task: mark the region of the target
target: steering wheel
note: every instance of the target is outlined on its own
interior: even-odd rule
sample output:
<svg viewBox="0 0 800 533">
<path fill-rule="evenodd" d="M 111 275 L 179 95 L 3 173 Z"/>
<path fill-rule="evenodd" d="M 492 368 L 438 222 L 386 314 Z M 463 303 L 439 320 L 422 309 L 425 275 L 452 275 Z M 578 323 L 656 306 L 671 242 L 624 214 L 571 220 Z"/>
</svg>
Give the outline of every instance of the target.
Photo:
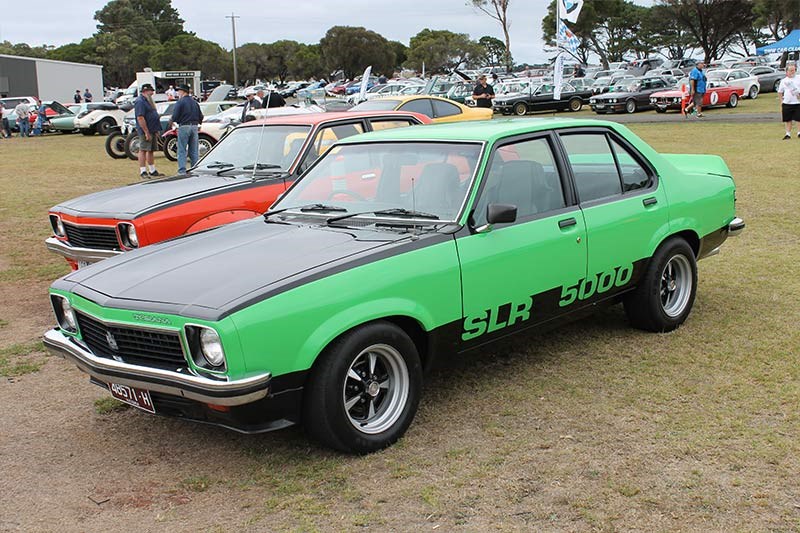
<svg viewBox="0 0 800 533">
<path fill-rule="evenodd" d="M 332 191 L 328 196 L 327 200 L 332 200 L 338 195 L 343 195 L 351 197 L 353 199 L 360 201 L 365 201 L 365 198 L 358 193 L 350 190 L 343 190 L 339 191 Z"/>
</svg>

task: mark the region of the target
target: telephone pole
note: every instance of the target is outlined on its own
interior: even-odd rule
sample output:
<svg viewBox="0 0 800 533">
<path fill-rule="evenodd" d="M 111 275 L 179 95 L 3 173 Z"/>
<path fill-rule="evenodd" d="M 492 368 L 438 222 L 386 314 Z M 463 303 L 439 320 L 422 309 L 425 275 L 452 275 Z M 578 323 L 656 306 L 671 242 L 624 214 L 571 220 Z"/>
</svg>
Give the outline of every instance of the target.
<svg viewBox="0 0 800 533">
<path fill-rule="evenodd" d="M 236 16 L 232 12 L 231 16 L 227 16 L 224 18 L 230 18 L 232 25 L 233 47 L 233 82 L 234 88 L 238 89 L 238 73 L 237 69 L 236 48 L 237 48 L 236 41 L 235 19 L 242 17 Z"/>
</svg>

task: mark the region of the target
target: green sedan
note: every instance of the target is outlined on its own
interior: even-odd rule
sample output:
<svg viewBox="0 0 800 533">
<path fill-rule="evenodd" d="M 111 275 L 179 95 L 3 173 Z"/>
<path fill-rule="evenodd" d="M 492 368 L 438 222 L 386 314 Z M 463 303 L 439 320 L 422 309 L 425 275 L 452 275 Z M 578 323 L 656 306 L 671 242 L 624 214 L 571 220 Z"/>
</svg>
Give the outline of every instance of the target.
<svg viewBox="0 0 800 533">
<path fill-rule="evenodd" d="M 213 424 L 244 432 L 262 432 L 301 422 L 310 436 L 335 449 L 363 454 L 389 446 L 405 433 L 418 409 L 425 371 L 442 355 L 474 349 L 511 334 L 575 317 L 596 306 L 623 303 L 631 326 L 653 332 L 673 331 L 689 317 L 697 290 L 697 260 L 716 254 L 726 238 L 744 230 L 744 223 L 735 216 L 735 185 L 725 161 L 714 155 L 661 155 L 619 123 L 575 119 L 533 120 L 520 119 L 390 129 L 349 138 L 334 145 L 263 216 L 133 251 L 77 271 L 53 283 L 50 294 L 58 325 L 44 336 L 49 350 L 70 360 L 115 397 L 148 412 Z M 278 171 L 259 164 L 250 166 L 256 180 L 281 179 Z"/>
</svg>

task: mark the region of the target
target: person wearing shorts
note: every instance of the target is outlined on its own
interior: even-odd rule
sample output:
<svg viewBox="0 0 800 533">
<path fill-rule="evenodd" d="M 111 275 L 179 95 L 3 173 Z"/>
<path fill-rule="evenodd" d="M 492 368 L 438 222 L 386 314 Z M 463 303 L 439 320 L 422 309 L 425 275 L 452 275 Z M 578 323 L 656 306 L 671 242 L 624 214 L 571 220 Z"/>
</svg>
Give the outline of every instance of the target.
<svg viewBox="0 0 800 533">
<path fill-rule="evenodd" d="M 134 105 L 136 125 L 139 138 L 139 148 L 138 157 L 140 177 L 144 179 L 154 177 L 160 177 L 165 175 L 157 171 L 154 162 L 154 151 L 157 147 L 158 136 L 161 129 L 160 118 L 153 101 L 152 96 L 155 91 L 151 84 L 146 83 L 142 85 L 139 96 Z"/>
<path fill-rule="evenodd" d="M 704 61 L 699 61 L 694 69 L 690 73 L 689 77 L 691 101 L 685 108 L 685 117 L 694 109 L 698 118 L 703 116 L 702 111 L 702 105 L 706 90 L 707 79 L 703 71 L 705 65 Z"/>
<path fill-rule="evenodd" d="M 798 123 L 798 138 L 800 138 L 800 78 L 797 77 L 796 72 L 797 68 L 795 64 L 786 65 L 786 77 L 781 81 L 778 89 L 778 93 L 781 101 L 781 108 L 782 120 L 785 126 L 785 134 L 782 140 L 790 140 L 792 135 L 792 122 Z"/>
</svg>

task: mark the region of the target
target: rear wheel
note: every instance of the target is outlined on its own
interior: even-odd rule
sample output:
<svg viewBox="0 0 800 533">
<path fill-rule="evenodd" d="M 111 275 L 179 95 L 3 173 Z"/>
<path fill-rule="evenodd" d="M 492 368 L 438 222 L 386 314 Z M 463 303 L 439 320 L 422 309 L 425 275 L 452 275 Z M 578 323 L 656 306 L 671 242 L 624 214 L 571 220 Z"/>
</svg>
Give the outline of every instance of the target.
<svg viewBox="0 0 800 533">
<path fill-rule="evenodd" d="M 727 103 L 727 107 L 733 108 L 737 107 L 738 103 L 738 96 L 736 93 L 732 93 L 730 96 L 729 102 Z"/>
<path fill-rule="evenodd" d="M 569 107 L 570 111 L 576 112 L 581 110 L 583 105 L 582 99 L 578 98 L 572 98 L 569 102 Z"/>
<path fill-rule="evenodd" d="M 163 150 L 165 157 L 171 161 L 177 161 L 177 137 L 173 136 L 172 137 L 168 137 L 164 143 Z"/>
<path fill-rule="evenodd" d="M 358 327 L 343 335 L 326 348 L 311 370 L 304 408 L 303 421 L 306 431 L 314 438 L 327 446 L 350 453 L 370 453 L 391 445 L 403 435 L 413 420 L 419 401 L 422 379 L 420 359 L 415 345 L 402 329 L 390 322 L 378 321 Z"/>
<path fill-rule="evenodd" d="M 669 240 L 662 244 L 651 259 L 643 276 L 636 289 L 625 298 L 624 303 L 625 310 L 631 325 L 639 329 L 656 332 L 664 332 L 674 330 L 684 322 L 690 313 L 695 298 L 697 285 L 697 273 L 694 252 L 684 239 L 677 237 Z"/>
<path fill-rule="evenodd" d="M 630 99 L 626 101 L 625 108 L 626 112 L 630 114 L 635 113 L 637 109 L 637 105 L 635 100 Z"/>
<path fill-rule="evenodd" d="M 214 139 L 207 135 L 200 134 L 198 140 L 198 156 L 202 159 L 205 155 L 216 143 Z"/>
<path fill-rule="evenodd" d="M 757 85 L 752 85 L 754 86 L 751 86 L 748 92 L 748 98 L 752 99 L 756 99 L 758 95 L 759 90 Z"/>
<path fill-rule="evenodd" d="M 110 133 L 107 137 L 105 143 L 105 149 L 109 156 L 115 159 L 122 159 L 127 157 L 125 149 L 125 138 L 119 130 Z"/>
<path fill-rule="evenodd" d="M 95 135 L 96 131 L 92 128 L 85 128 L 87 129 L 82 129 L 80 130 L 81 134 L 85 135 L 86 136 L 91 136 Z"/>
<path fill-rule="evenodd" d="M 138 159 L 139 145 L 139 139 L 138 135 L 134 129 L 126 138 L 125 143 L 125 152 L 129 159 L 136 160 Z"/>
<path fill-rule="evenodd" d="M 95 128 L 99 134 L 104 136 L 109 134 L 112 127 L 116 125 L 113 119 L 107 118 L 100 121 L 96 124 Z"/>
<path fill-rule="evenodd" d="M 518 103 L 514 105 L 513 110 L 515 115 L 519 116 L 523 116 L 527 114 L 528 113 L 528 109 L 527 105 L 523 102 L 518 102 Z"/>
<path fill-rule="evenodd" d="M 773 92 L 778 92 L 780 85 L 780 80 L 776 80 L 773 86 Z"/>
</svg>

